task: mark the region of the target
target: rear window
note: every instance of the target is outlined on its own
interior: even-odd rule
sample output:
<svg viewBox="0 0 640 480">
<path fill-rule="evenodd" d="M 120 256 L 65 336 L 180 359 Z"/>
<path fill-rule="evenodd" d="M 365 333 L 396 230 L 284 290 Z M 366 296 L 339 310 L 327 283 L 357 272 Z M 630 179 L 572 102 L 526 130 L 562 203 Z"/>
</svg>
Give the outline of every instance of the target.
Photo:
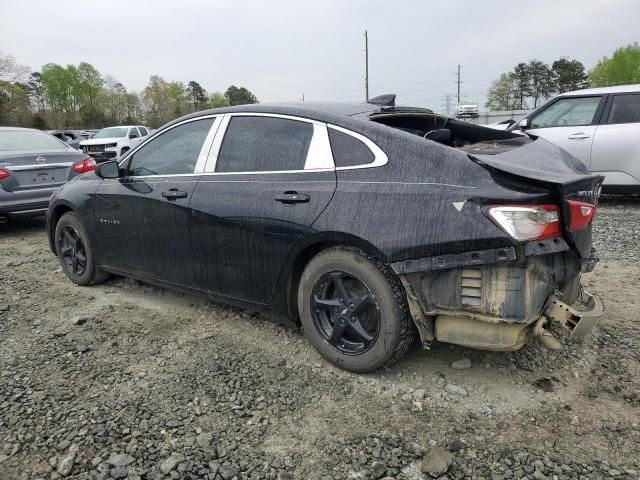
<svg viewBox="0 0 640 480">
<path fill-rule="evenodd" d="M 371 164 L 375 159 L 374 155 L 368 147 L 363 142 L 356 138 L 333 128 L 329 128 L 329 137 L 333 156 L 336 167 L 345 167 Z"/>
<path fill-rule="evenodd" d="M 608 122 L 610 124 L 635 123 L 640 123 L 640 94 L 628 94 L 624 95 L 616 95 L 613 100 Z"/>
<path fill-rule="evenodd" d="M 0 151 L 54 149 L 67 149 L 68 147 L 59 140 L 48 134 L 36 131 L 22 131 L 18 130 L 14 131 L 0 131 Z"/>
</svg>

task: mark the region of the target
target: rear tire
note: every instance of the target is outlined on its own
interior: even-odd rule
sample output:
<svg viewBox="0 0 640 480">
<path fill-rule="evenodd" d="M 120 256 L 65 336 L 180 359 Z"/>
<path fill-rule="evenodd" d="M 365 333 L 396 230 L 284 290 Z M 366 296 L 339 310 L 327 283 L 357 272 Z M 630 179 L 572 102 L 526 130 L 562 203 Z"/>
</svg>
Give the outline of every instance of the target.
<svg viewBox="0 0 640 480">
<path fill-rule="evenodd" d="M 61 216 L 56 226 L 54 239 L 56 251 L 63 271 L 71 281 L 79 285 L 87 286 L 105 282 L 110 275 L 98 266 L 88 233 L 78 217 L 72 212 L 68 212 Z"/>
<path fill-rule="evenodd" d="M 321 252 L 310 261 L 302 275 L 298 292 L 298 305 L 302 326 L 306 336 L 323 357 L 338 367 L 357 373 L 369 372 L 396 361 L 406 352 L 415 340 L 416 329 L 410 316 L 403 289 L 395 274 L 374 257 L 358 249 L 349 247 L 335 247 Z"/>
</svg>

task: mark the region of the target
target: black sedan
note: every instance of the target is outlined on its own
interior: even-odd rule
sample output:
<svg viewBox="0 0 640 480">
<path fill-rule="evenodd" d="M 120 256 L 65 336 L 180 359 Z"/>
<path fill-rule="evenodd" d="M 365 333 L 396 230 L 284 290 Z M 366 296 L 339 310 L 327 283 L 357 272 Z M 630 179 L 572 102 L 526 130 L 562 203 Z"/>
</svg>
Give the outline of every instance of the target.
<svg viewBox="0 0 640 480">
<path fill-rule="evenodd" d="M 596 260 L 591 245 L 591 225 L 603 177 L 590 175 L 576 159 L 544 140 L 471 125 L 422 109 L 395 107 L 392 96 L 361 104 L 313 104 L 229 107 L 190 114 L 163 127 L 119 162 L 110 161 L 66 184 L 55 192 L 48 213 L 48 232 L 51 246 L 69 279 L 80 285 L 95 285 L 115 274 L 207 296 L 212 300 L 281 314 L 300 322 L 307 337 L 328 361 L 355 372 L 371 371 L 402 356 L 418 334 L 425 349 L 435 340 L 492 350 L 514 350 L 535 338 L 551 349 L 560 345 L 546 327 L 553 321 L 561 322 L 573 336 L 585 336 L 601 313 L 601 304 L 580 287 L 580 272 L 592 269 Z"/>
</svg>

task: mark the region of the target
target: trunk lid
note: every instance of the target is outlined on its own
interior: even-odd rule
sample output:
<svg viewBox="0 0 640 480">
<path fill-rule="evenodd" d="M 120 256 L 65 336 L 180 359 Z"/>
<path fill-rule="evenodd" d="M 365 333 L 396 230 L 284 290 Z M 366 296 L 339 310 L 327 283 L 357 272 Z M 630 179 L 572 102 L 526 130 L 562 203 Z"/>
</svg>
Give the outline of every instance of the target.
<svg viewBox="0 0 640 480">
<path fill-rule="evenodd" d="M 53 188 L 61 185 L 74 175 L 71 168 L 74 163 L 87 157 L 85 153 L 70 149 L 52 150 L 48 151 L 36 150 L 5 151 L 0 154 L 0 167 L 8 171 L 10 176 L 2 181 L 2 188 L 7 192 Z"/>
<path fill-rule="evenodd" d="M 597 205 L 602 183 L 604 177 L 600 175 L 592 175 L 584 164 L 560 148 L 543 139 L 539 138 L 526 144 L 511 149 L 495 148 L 496 154 L 476 153 L 471 149 L 467 150 L 472 160 L 490 169 L 523 179 L 545 187 L 551 192 L 561 209 L 563 220 L 565 238 L 574 246 L 582 259 L 590 256 L 592 249 L 592 240 L 591 223 L 586 227 L 572 232 L 568 230 L 569 220 L 569 208 L 566 200 L 575 200 Z"/>
</svg>

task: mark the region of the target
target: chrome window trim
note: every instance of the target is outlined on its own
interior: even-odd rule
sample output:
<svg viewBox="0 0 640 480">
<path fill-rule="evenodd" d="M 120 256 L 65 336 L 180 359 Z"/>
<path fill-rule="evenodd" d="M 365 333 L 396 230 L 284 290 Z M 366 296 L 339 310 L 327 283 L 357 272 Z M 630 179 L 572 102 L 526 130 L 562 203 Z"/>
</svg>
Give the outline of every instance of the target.
<svg viewBox="0 0 640 480">
<path fill-rule="evenodd" d="M 388 158 L 386 154 L 377 144 L 367 137 L 351 130 L 331 124 L 327 124 L 328 128 L 336 130 L 353 137 L 359 140 L 367 146 L 374 156 L 374 161 L 370 163 L 366 164 L 350 166 L 340 167 L 335 168 L 336 171 L 379 167 L 388 164 Z"/>
<path fill-rule="evenodd" d="M 334 171 L 333 157 L 331 152 L 326 123 L 293 115 L 259 112 L 236 112 L 227 114 L 225 113 L 207 160 L 203 175 L 245 175 L 302 173 Z M 228 127 L 232 117 L 243 116 L 277 118 L 298 121 L 313 125 L 313 134 L 303 169 L 293 170 L 259 171 L 215 172 L 219 153 Z"/>
<path fill-rule="evenodd" d="M 211 134 L 211 130 L 213 130 L 219 122 L 217 121 L 221 115 L 219 114 L 210 114 L 187 119 L 173 125 L 159 132 L 155 132 L 147 136 L 143 142 L 142 142 L 133 149 L 127 152 L 127 155 L 119 163 L 119 167 L 123 167 L 123 164 L 129 160 L 129 158 L 149 142 L 161 136 L 167 132 L 179 126 L 196 121 L 211 118 L 215 119 L 206 137 L 198 157 L 198 159 L 194 168 L 194 172 L 182 174 L 171 174 L 173 175 L 164 174 L 140 176 L 130 176 L 127 178 L 148 178 L 165 176 L 181 176 L 194 175 L 200 173 L 195 170 L 199 167 L 200 158 L 204 155 L 205 160 L 206 158 L 208 149 L 205 149 L 208 140 Z M 213 137 L 215 137 L 215 133 L 214 131 Z"/>
<path fill-rule="evenodd" d="M 196 164 L 194 168 L 194 173 L 203 173 L 205 170 L 205 168 L 209 154 L 216 136 L 217 131 L 220 126 L 223 120 L 219 117 L 215 117 L 214 121 L 206 137 L 198 157 Z"/>
</svg>

